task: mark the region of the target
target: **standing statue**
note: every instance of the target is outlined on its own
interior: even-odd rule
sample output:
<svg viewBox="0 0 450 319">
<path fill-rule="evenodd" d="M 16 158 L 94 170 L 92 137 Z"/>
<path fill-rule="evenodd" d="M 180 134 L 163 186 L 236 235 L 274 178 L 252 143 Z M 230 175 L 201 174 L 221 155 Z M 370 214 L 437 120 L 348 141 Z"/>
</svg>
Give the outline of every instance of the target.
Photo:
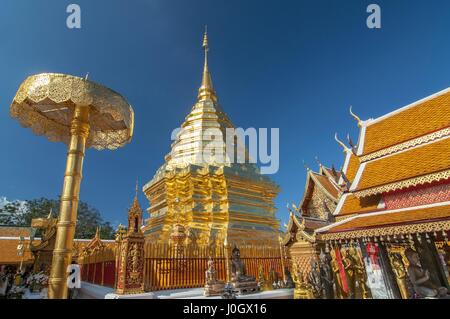
<svg viewBox="0 0 450 319">
<path fill-rule="evenodd" d="M 314 299 L 312 288 L 310 285 L 304 282 L 303 274 L 300 270 L 300 268 L 297 262 L 293 262 L 293 280 L 295 284 L 294 297 L 294 299 Z"/>
<path fill-rule="evenodd" d="M 343 287 L 342 277 L 341 276 L 339 264 L 336 256 L 336 252 L 333 248 L 331 251 L 331 259 L 332 257 L 331 263 L 331 267 L 333 274 L 335 285 L 335 295 L 337 299 L 342 299 L 346 297 L 346 294 Z"/>
<path fill-rule="evenodd" d="M 240 257 L 240 250 L 235 246 L 232 251 L 231 272 L 231 283 L 233 287 L 238 293 L 243 294 L 254 292 L 258 292 L 259 288 L 257 283 L 255 277 L 249 276 L 246 273 L 246 268 L 243 262 Z"/>
<path fill-rule="evenodd" d="M 346 249 L 342 248 L 341 250 L 342 256 L 342 262 L 344 269 L 348 286 L 348 294 L 347 298 L 350 299 L 355 299 L 356 282 L 355 277 L 354 264 L 353 260 L 350 255 L 349 250 L 350 249 Z"/>
<path fill-rule="evenodd" d="M 397 284 L 399 288 L 402 299 L 409 299 L 409 293 L 406 279 L 407 272 L 404 265 L 402 260 L 402 256 L 398 253 L 390 253 L 389 256 L 390 261 L 392 268 L 393 271 L 395 275 Z"/>
<path fill-rule="evenodd" d="M 317 261 L 313 259 L 312 261 L 311 259 L 311 270 L 308 275 L 308 283 L 312 286 L 314 298 L 318 299 L 322 297 L 322 284 L 320 272 L 319 267 Z"/>
<path fill-rule="evenodd" d="M 333 299 L 334 297 L 334 291 L 333 287 L 334 283 L 333 278 L 333 273 L 330 266 L 329 261 L 329 256 L 322 251 L 319 257 L 320 259 L 320 272 L 322 284 L 322 297 L 325 299 Z"/>
<path fill-rule="evenodd" d="M 369 289 L 367 285 L 367 275 L 365 270 L 365 266 L 357 250 L 353 247 L 348 248 L 349 256 L 352 260 L 354 273 L 355 283 L 357 283 L 360 292 L 363 299 L 368 299 L 370 295 L 369 294 Z"/>
<path fill-rule="evenodd" d="M 287 288 L 291 289 L 295 287 L 295 284 L 292 277 L 291 273 L 288 268 L 289 267 L 285 266 L 284 271 L 285 276 L 286 280 L 284 287 Z"/>
<path fill-rule="evenodd" d="M 429 271 L 428 269 L 423 270 L 418 253 L 410 248 L 405 249 L 405 255 L 409 262 L 409 266 L 407 270 L 408 275 L 413 285 L 416 294 L 420 297 L 444 297 L 447 293 L 447 288 L 436 285 L 431 281 Z"/>
<path fill-rule="evenodd" d="M 223 281 L 219 281 L 217 278 L 217 272 L 215 268 L 214 262 L 211 257 L 208 261 L 208 268 L 205 272 L 206 281 L 204 291 L 204 295 L 207 296 L 222 295 L 224 292 L 225 284 Z"/>
<path fill-rule="evenodd" d="M 266 280 L 264 273 L 263 266 L 261 265 L 259 265 L 258 272 L 258 285 L 260 290 L 264 291 L 269 290 L 271 290 L 271 286 L 270 282 Z"/>
<path fill-rule="evenodd" d="M 270 267 L 268 279 L 268 284 L 269 290 L 275 289 L 276 278 L 276 274 L 274 269 Z"/>
</svg>

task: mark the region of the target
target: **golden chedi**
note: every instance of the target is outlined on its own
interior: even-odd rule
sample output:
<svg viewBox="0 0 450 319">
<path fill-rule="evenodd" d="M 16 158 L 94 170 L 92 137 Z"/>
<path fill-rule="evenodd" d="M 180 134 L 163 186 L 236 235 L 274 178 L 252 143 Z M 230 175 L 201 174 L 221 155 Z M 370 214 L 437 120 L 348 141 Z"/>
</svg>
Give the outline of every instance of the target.
<svg viewBox="0 0 450 319">
<path fill-rule="evenodd" d="M 196 103 L 182 125 L 172 144 L 170 153 L 166 156 L 165 161 L 151 181 L 144 185 L 143 190 L 150 203 L 149 214 L 144 231 L 148 242 L 171 242 L 171 234 L 174 230 L 174 225 L 182 224 L 186 231 L 186 243 L 214 246 L 224 244 L 226 237 L 230 244 L 263 244 L 269 246 L 277 246 L 279 222 L 275 217 L 275 209 L 273 201 L 278 192 L 278 187 L 267 177 L 261 174 L 255 164 L 245 163 L 234 163 L 226 149 L 226 130 L 234 128 L 230 120 L 220 107 L 208 67 L 208 38 L 205 32 L 203 43 L 205 54 L 203 76 Z M 223 138 L 212 142 L 210 131 L 222 132 Z M 234 139 L 233 148 L 237 145 Z"/>
</svg>

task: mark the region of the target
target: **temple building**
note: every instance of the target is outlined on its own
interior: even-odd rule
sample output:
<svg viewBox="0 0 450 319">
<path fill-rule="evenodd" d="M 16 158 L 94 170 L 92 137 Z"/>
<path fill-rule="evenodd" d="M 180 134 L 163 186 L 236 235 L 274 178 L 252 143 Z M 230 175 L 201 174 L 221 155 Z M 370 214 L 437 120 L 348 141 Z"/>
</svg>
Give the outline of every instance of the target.
<svg viewBox="0 0 450 319">
<path fill-rule="evenodd" d="M 314 189 L 321 189 L 316 176 L 309 172 L 304 199 L 298 210 L 304 215 L 292 213 L 284 243 L 290 249 L 293 263 L 299 263 L 295 271 L 308 271 L 308 284 L 315 298 L 445 298 L 450 287 L 450 243 L 448 239 L 450 227 L 450 88 L 375 119 L 363 121 L 349 110 L 360 128 L 358 143 L 354 145 L 349 137 L 350 148 L 336 138 L 346 154 L 342 170 L 334 181 L 335 196 L 316 196 L 317 201 L 304 201 L 314 197 Z M 321 217 L 325 225 L 319 227 L 311 226 L 309 212 Z M 331 203 L 335 203 L 334 209 L 329 219 L 324 219 Z M 309 270 L 304 261 L 309 259 L 314 261 Z M 325 285 L 315 278 L 328 278 Z M 319 287 L 325 287 L 320 294 Z M 322 194 L 333 195 L 329 191 Z"/>
<path fill-rule="evenodd" d="M 307 167 L 306 183 L 303 196 L 298 207 L 294 204 L 292 208 L 288 208 L 290 212 L 286 233 L 283 239 L 283 245 L 287 247 L 288 253 L 293 262 L 298 270 L 306 275 L 311 269 L 311 262 L 317 259 L 320 252 L 318 248 L 315 234 L 315 230 L 330 224 L 334 219 L 333 214 L 345 187 L 339 183 L 342 174 L 334 168 L 328 168 L 319 163 L 319 171 L 315 172 Z"/>
<path fill-rule="evenodd" d="M 275 215 L 276 210 L 273 201 L 279 191 L 278 186 L 267 177 L 261 174 L 257 166 L 247 161 L 238 164 L 234 155 L 244 148 L 244 157 L 248 159 L 247 151 L 236 138 L 226 144 L 227 129 L 235 128 L 219 104 L 208 66 L 208 38 L 205 32 L 203 43 L 205 57 L 202 81 L 196 102 L 178 132 L 164 163 L 150 181 L 142 188 L 151 205 L 148 210 L 150 216 L 146 221 L 144 232 L 147 242 L 167 243 L 171 241 L 171 234 L 182 230 L 186 232 L 186 243 L 193 243 L 203 245 L 221 245 L 225 242 L 232 244 L 250 244 L 279 245 L 279 222 Z M 229 144 L 234 152 L 230 153 Z"/>
</svg>

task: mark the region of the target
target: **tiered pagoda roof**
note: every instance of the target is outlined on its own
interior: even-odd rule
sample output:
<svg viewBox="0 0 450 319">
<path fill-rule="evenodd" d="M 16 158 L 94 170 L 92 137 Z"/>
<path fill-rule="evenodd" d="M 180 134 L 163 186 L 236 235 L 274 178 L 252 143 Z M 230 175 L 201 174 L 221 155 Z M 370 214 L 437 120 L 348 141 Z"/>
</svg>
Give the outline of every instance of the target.
<svg viewBox="0 0 450 319">
<path fill-rule="evenodd" d="M 340 199 L 334 214 L 338 222 L 317 231 L 321 233 L 342 232 L 386 225 L 438 220 L 450 218 L 450 200 L 447 186 L 450 182 L 450 88 L 377 118 L 363 121 L 356 117 L 360 131 L 358 144 L 351 149 L 344 146 L 346 157 L 343 169 L 343 177 L 338 181 L 342 184 L 344 175 L 350 183 L 349 188 Z M 427 202 L 423 205 L 418 205 L 418 201 L 411 200 L 409 208 L 407 201 L 403 203 L 405 207 L 394 209 L 387 207 L 385 200 L 393 194 L 429 187 L 439 187 L 440 195 L 433 197 L 436 202 Z"/>
</svg>

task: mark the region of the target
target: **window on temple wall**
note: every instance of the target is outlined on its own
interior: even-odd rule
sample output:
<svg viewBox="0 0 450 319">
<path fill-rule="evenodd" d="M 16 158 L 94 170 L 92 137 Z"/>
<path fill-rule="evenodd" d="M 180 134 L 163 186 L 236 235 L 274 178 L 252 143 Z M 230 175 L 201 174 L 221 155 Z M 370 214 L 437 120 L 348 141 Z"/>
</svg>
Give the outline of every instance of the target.
<svg viewBox="0 0 450 319">
<path fill-rule="evenodd" d="M 138 231 L 138 225 L 139 227 L 138 222 L 138 217 L 135 217 L 134 226 L 134 232 L 137 233 Z"/>
</svg>

